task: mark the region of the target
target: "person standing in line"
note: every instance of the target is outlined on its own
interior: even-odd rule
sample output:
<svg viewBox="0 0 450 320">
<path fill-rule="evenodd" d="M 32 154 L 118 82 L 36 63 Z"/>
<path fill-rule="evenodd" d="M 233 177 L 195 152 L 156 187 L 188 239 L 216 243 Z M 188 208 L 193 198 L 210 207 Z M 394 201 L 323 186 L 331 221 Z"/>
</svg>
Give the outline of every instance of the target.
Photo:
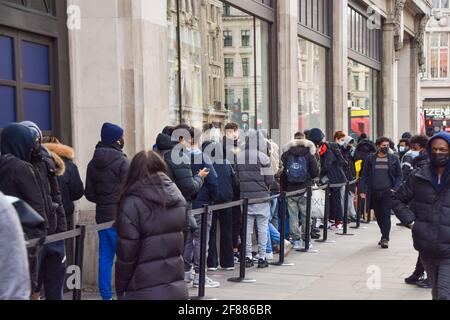
<svg viewBox="0 0 450 320">
<path fill-rule="evenodd" d="M 96 220 L 97 224 L 101 224 L 111 222 L 115 220 L 119 198 L 127 177 L 129 165 L 129 161 L 123 150 L 125 143 L 123 129 L 115 124 L 106 123 L 102 126 L 101 133 L 101 140 L 97 145 L 93 158 L 88 165 L 86 180 L 86 188 L 85 193 L 87 200 L 96 204 Z M 105 230 L 99 231 L 99 260 L 98 281 L 101 296 L 103 300 L 113 300 L 112 281 L 112 271 L 116 250 L 117 233 L 115 228 L 110 228 Z"/>
<path fill-rule="evenodd" d="M 415 249 L 419 252 L 420 259 L 425 269 L 431 284 L 433 300 L 450 300 L 450 169 L 450 134 L 442 132 L 433 137 L 428 144 L 427 150 L 430 157 L 430 163 L 412 172 L 408 179 L 392 197 L 394 211 L 402 224 L 412 229 L 412 235 Z"/>
<path fill-rule="evenodd" d="M 353 182 L 356 178 L 356 170 L 354 156 L 355 147 L 354 146 L 355 140 L 350 136 L 346 136 L 343 143 L 341 147 L 341 151 L 343 156 L 346 161 L 346 165 L 344 167 L 344 171 L 348 182 Z M 348 207 L 349 218 L 351 222 L 355 222 L 357 214 L 355 207 L 356 184 L 350 186 L 349 192 Z M 342 194 L 343 202 L 345 198 L 345 186 Z"/>
<path fill-rule="evenodd" d="M 361 198 L 366 200 L 368 213 L 373 208 L 382 235 L 379 244 L 383 249 L 389 249 L 389 244 L 391 227 L 392 193 L 400 187 L 402 180 L 402 174 L 400 162 L 397 156 L 389 153 L 390 145 L 390 138 L 382 137 L 377 140 L 376 144 L 378 149 L 377 153 L 369 156 L 364 166 L 361 178 L 360 186 L 361 190 Z"/>
</svg>

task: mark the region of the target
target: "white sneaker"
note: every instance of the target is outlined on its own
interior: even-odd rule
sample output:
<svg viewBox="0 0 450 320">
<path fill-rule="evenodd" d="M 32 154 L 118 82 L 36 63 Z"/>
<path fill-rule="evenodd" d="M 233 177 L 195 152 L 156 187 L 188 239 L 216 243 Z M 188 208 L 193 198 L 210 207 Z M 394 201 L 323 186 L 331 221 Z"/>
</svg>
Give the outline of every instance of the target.
<svg viewBox="0 0 450 320">
<path fill-rule="evenodd" d="M 221 270 L 228 271 L 234 271 L 235 269 L 235 267 L 229 267 L 227 268 L 221 268 Z"/>
<path fill-rule="evenodd" d="M 214 272 L 218 270 L 218 268 L 217 267 L 213 267 L 211 268 L 207 268 L 207 271 Z"/>
<path fill-rule="evenodd" d="M 266 253 L 266 260 L 270 261 L 274 260 L 274 254 L 272 253 Z"/>
<path fill-rule="evenodd" d="M 301 249 L 301 241 L 299 240 L 295 241 L 294 241 L 293 245 L 293 249 L 296 250 Z"/>
<path fill-rule="evenodd" d="M 205 282 L 205 288 L 219 288 L 221 283 L 214 281 L 208 277 L 206 277 Z M 199 274 L 195 274 L 195 276 L 193 284 L 194 287 L 197 288 L 199 287 Z"/>
<path fill-rule="evenodd" d="M 284 256 L 287 257 L 293 248 L 292 243 L 286 240 L 285 241 Z"/>
<path fill-rule="evenodd" d="M 184 280 L 186 283 L 190 283 L 194 280 L 194 276 L 190 270 L 189 272 L 185 272 L 185 275 Z"/>
</svg>

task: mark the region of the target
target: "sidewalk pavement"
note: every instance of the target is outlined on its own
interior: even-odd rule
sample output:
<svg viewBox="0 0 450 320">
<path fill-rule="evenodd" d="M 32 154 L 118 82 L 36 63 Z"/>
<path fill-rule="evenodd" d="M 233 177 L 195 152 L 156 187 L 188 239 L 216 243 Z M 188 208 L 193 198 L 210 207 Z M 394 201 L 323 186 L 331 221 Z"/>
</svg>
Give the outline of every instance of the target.
<svg viewBox="0 0 450 320">
<path fill-rule="evenodd" d="M 336 240 L 334 244 L 326 244 L 311 242 L 318 253 L 304 253 L 292 251 L 285 261 L 296 265 L 283 267 L 273 266 L 260 270 L 256 268 L 247 269 L 247 277 L 255 279 L 256 283 L 249 284 L 233 283 L 226 281 L 231 277 L 236 277 L 239 273 L 239 264 L 234 272 L 220 271 L 207 273 L 209 277 L 221 283 L 221 287 L 216 289 L 206 289 L 206 298 L 216 298 L 220 300 L 431 300 L 431 290 L 423 289 L 404 284 L 404 278 L 410 275 L 414 269 L 417 258 L 417 253 L 413 248 L 410 230 L 394 225 L 398 221 L 393 218 L 390 248 L 386 250 L 378 248 L 378 242 L 381 237 L 377 223 L 363 224 L 360 230 L 349 229 L 348 233 L 354 233 L 354 236 L 339 236 L 336 231 L 329 231 L 329 240 Z M 97 293 L 84 291 L 83 300 L 95 300 L 99 298 Z M 196 296 L 198 290 L 190 287 L 190 296 Z"/>
</svg>

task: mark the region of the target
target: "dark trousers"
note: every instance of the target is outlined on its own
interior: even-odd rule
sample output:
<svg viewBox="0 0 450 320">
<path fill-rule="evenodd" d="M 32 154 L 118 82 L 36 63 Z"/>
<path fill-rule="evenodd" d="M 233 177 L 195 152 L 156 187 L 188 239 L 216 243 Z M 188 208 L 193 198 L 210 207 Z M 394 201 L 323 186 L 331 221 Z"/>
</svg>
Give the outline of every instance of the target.
<svg viewBox="0 0 450 320">
<path fill-rule="evenodd" d="M 385 191 L 373 191 L 371 194 L 371 206 L 374 210 L 377 221 L 382 235 L 382 239 L 385 239 L 389 241 L 390 237 L 391 223 L 391 207 L 392 209 L 391 201 L 391 197 L 392 193 L 390 189 Z"/>
<path fill-rule="evenodd" d="M 420 255 L 419 256 L 416 265 L 415 272 L 414 270 L 414 275 L 418 276 L 419 277 L 423 276 L 425 272 L 425 269 L 421 260 Z"/>
<path fill-rule="evenodd" d="M 241 243 L 240 239 L 242 224 L 242 216 L 241 207 L 233 207 L 232 210 L 232 236 L 233 248 L 236 249 L 240 249 Z"/>
<path fill-rule="evenodd" d="M 450 300 L 450 258 L 443 259 L 431 258 L 425 256 L 421 254 L 420 257 L 423 264 L 427 273 L 427 275 L 432 287 L 432 294 L 433 300 Z"/>
<path fill-rule="evenodd" d="M 234 266 L 233 244 L 232 235 L 232 209 L 225 209 L 213 213 L 212 223 L 210 231 L 209 248 L 209 252 L 207 262 L 208 267 L 213 268 L 217 268 L 219 265 L 218 253 L 217 248 L 217 229 L 218 221 L 220 224 L 220 266 L 223 268 L 230 268 Z"/>
<path fill-rule="evenodd" d="M 331 197 L 331 202 L 330 219 L 334 220 L 338 220 L 342 222 L 344 219 L 343 208 L 341 198 L 341 192 L 340 188 L 332 188 L 330 189 Z"/>
<path fill-rule="evenodd" d="M 44 246 L 39 257 L 39 282 L 43 284 L 46 300 L 63 300 L 63 288 L 66 271 L 65 256 L 65 246 L 64 241 L 58 241 L 60 242 L 51 243 Z"/>
</svg>

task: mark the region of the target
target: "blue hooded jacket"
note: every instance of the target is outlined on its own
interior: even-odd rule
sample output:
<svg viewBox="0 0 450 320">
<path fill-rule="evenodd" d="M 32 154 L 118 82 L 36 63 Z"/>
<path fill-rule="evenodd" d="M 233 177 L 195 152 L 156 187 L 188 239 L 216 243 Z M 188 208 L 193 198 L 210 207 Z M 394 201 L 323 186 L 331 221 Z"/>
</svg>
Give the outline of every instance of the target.
<svg viewBox="0 0 450 320">
<path fill-rule="evenodd" d="M 438 177 L 437 172 L 433 166 L 431 171 L 432 175 L 432 182 L 437 191 L 442 191 L 445 185 L 445 182 L 450 174 L 450 162 L 449 162 L 445 170 L 443 175 L 439 181 Z M 432 152 L 431 148 L 432 144 L 433 141 L 437 139 L 441 139 L 445 140 L 448 144 L 450 149 L 450 134 L 445 132 L 443 132 L 436 134 L 429 142 L 427 147 L 427 151 L 430 156 L 431 156 Z"/>
<path fill-rule="evenodd" d="M 193 201 L 192 204 L 193 209 L 198 209 L 203 207 L 204 205 L 211 204 L 216 201 L 218 197 L 219 189 L 218 184 L 219 184 L 217 172 L 216 172 L 212 161 L 207 155 L 203 154 L 201 150 L 197 149 L 191 149 L 192 173 L 195 177 L 201 170 L 205 168 L 209 169 L 209 174 L 205 180 L 205 182 L 197 195 Z"/>
</svg>

